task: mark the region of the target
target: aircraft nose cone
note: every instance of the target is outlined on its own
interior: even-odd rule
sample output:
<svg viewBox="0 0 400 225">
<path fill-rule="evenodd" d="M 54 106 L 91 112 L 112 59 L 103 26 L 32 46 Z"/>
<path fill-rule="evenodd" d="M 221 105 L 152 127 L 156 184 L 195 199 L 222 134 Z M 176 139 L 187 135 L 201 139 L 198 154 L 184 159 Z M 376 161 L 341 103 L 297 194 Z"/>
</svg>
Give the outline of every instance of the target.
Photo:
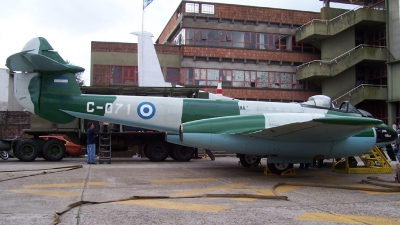
<svg viewBox="0 0 400 225">
<path fill-rule="evenodd" d="M 375 143 L 391 142 L 395 142 L 398 137 L 398 136 L 397 132 L 390 127 L 386 125 L 384 126 L 380 125 L 382 126 L 375 127 L 375 128 L 377 135 L 377 142 Z"/>
</svg>

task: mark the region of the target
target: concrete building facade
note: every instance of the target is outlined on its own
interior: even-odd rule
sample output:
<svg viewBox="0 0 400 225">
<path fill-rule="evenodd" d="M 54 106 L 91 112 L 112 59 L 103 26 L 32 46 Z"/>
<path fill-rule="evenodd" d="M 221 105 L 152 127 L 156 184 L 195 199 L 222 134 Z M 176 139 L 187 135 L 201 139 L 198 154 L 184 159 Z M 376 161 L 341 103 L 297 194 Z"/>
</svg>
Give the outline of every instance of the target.
<svg viewBox="0 0 400 225">
<path fill-rule="evenodd" d="M 297 72 L 298 79 L 303 81 L 308 80 L 321 85 L 322 94 L 328 95 L 338 103 L 347 100 L 358 107 L 368 111 L 378 118 L 388 123 L 399 122 L 399 112 L 396 94 L 396 90 L 391 87 L 394 83 L 400 84 L 396 79 L 399 70 L 395 68 L 398 56 L 398 35 L 393 33 L 398 27 L 398 0 L 373 0 L 355 1 L 333 0 L 324 0 L 324 6 L 321 10 L 321 18 L 317 20 L 312 20 L 300 27 L 296 33 L 296 42 L 312 44 L 321 50 L 321 60 L 311 61 L 298 67 Z M 353 2 L 359 6 L 352 10 L 333 9 L 328 6 L 330 2 L 348 3 Z M 393 21 L 393 15 L 397 15 L 397 23 Z M 395 5 L 396 1 L 397 7 L 388 5 Z"/>
</svg>

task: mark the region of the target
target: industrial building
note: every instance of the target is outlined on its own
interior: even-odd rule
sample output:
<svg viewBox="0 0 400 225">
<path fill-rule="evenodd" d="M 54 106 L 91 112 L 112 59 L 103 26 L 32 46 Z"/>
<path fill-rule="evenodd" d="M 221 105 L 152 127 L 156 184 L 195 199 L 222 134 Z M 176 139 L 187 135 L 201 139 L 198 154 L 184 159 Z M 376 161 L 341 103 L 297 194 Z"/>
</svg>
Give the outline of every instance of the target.
<svg viewBox="0 0 400 225">
<path fill-rule="evenodd" d="M 155 46 L 166 81 L 214 93 L 218 82 L 222 83 L 224 95 L 239 99 L 266 101 L 300 102 L 315 94 L 329 95 L 338 104 L 345 100 L 372 113 L 374 117 L 381 119 L 387 123 L 400 120 L 400 92 L 396 91 L 396 84 L 400 84 L 398 59 L 400 55 L 399 38 L 399 0 L 366 0 L 362 1 L 328 0 L 321 1 L 321 13 L 261 7 L 190 1 L 183 0 L 177 8 L 157 40 Z M 137 43 L 92 42 L 91 51 L 91 87 L 137 87 Z M 330 2 L 354 4 L 354 10 L 330 8 Z"/>
</svg>

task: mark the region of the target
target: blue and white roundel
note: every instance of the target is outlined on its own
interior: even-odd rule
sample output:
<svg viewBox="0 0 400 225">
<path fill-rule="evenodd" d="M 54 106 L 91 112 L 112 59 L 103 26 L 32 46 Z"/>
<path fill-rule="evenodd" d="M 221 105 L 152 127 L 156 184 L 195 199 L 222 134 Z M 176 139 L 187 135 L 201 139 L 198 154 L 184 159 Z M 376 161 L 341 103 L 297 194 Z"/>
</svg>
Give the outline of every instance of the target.
<svg viewBox="0 0 400 225">
<path fill-rule="evenodd" d="M 137 110 L 138 115 L 143 119 L 150 119 L 155 115 L 156 109 L 154 105 L 152 103 L 148 102 L 142 102 L 142 103 L 138 105 Z"/>
</svg>

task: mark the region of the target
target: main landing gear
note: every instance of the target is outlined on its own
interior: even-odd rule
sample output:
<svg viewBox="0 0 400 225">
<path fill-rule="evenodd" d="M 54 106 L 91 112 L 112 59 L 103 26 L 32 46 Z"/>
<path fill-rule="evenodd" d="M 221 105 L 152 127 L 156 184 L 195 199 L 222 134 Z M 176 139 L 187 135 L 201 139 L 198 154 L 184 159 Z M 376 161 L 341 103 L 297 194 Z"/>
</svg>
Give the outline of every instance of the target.
<svg viewBox="0 0 400 225">
<path fill-rule="evenodd" d="M 267 165 L 264 173 L 267 175 L 272 173 L 273 174 L 279 175 L 290 174 L 294 174 L 293 164 L 291 163 L 267 163 Z M 251 168 L 256 167 L 261 164 L 260 161 L 261 161 L 261 157 L 256 156 L 252 155 L 241 154 L 237 154 L 237 158 L 238 157 L 240 161 L 239 160 L 240 165 L 247 168 Z"/>
</svg>

